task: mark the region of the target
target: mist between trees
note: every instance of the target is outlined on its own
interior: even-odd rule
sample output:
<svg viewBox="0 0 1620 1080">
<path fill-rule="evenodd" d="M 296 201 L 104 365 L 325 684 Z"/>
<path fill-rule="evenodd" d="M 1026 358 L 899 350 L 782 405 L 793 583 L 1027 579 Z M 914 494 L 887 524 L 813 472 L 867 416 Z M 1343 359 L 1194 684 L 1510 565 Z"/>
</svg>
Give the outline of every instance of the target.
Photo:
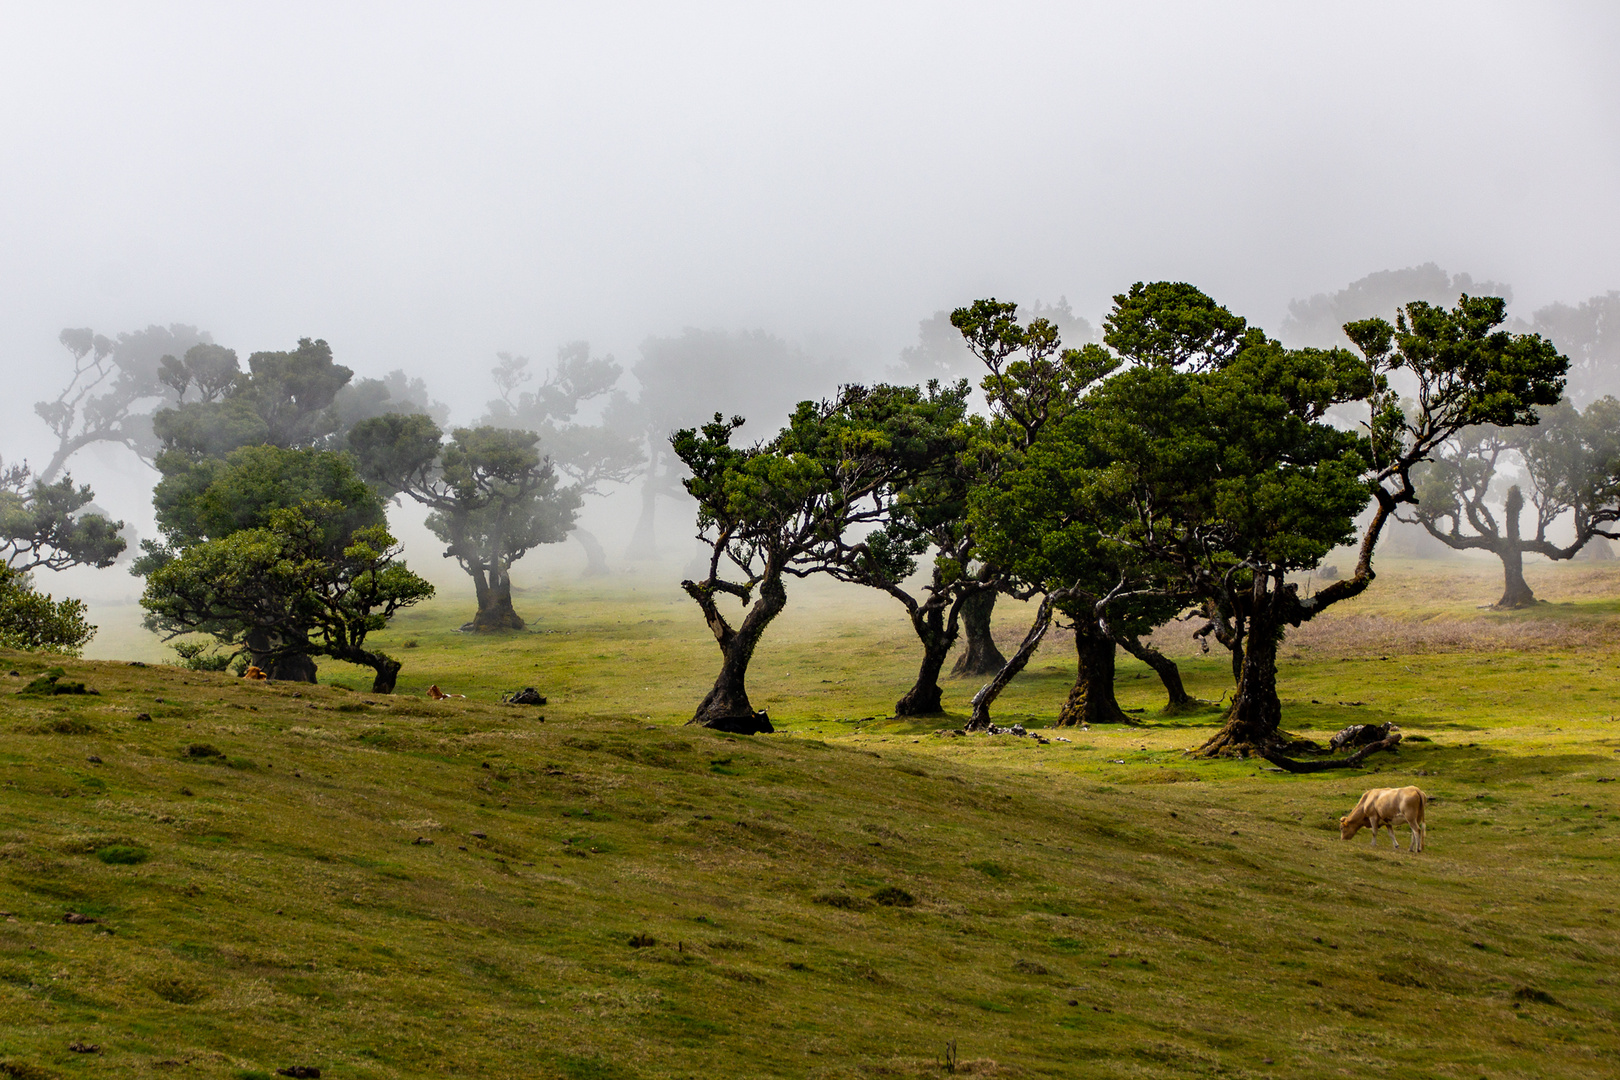
<svg viewBox="0 0 1620 1080">
<path fill-rule="evenodd" d="M 646 340 L 629 366 L 573 341 L 545 364 L 504 352 L 491 359 L 486 410 L 463 426 L 407 371 L 359 380 L 319 338 L 241 359 L 202 330 L 179 324 L 105 336 L 86 328 L 61 332 L 70 366 L 60 395 L 35 407 L 56 443 L 41 472 L 14 465 L 0 493 L 9 589 L 26 598 L 33 567 L 107 566 L 127 555 L 128 530 L 98 510 L 67 472 L 75 456 L 98 444 L 119 446 L 155 471 L 154 508 L 160 537 L 139 543 L 147 623 L 201 668 L 251 664 L 280 678 L 314 679 L 322 655 L 373 666 L 377 693 L 392 689 L 400 663 L 367 647 L 366 636 L 433 589 L 406 565 L 382 514 L 387 501 L 421 505 L 429 529 L 469 579 L 467 632 L 512 632 L 528 625 L 512 600 L 511 567 L 536 545 L 578 541 L 586 577 L 646 559 L 690 554 L 694 507 L 699 546 L 682 582 L 721 650 L 721 672 L 692 721 L 736 731 L 769 730 L 746 696 L 747 665 L 794 579 L 817 574 L 888 593 L 918 639 L 919 677 L 894 708 L 902 716 L 940 713 L 944 664 L 961 643 L 955 672 L 989 679 L 973 699 L 971 727 L 989 727 L 993 702 L 1057 622 L 1075 630 L 1077 682 L 1058 710 L 1059 723 L 1130 722 L 1113 701 L 1113 658 L 1121 647 L 1159 672 L 1171 711 L 1194 708 L 1174 662 L 1151 644 L 1179 619 L 1198 641 L 1230 651 L 1234 682 L 1227 726 L 1207 751 L 1278 750 L 1277 646 L 1291 628 L 1372 585 L 1372 557 L 1400 525 L 1452 548 L 1487 550 L 1503 562 L 1505 607 L 1535 602 L 1521 575 L 1524 555 L 1569 559 L 1613 536 L 1620 490 L 1620 292 L 1509 318 L 1510 288 L 1428 265 L 1370 275 L 1337 292 L 1294 301 L 1275 338 L 1187 284 L 1136 284 L 1095 327 L 1062 300 L 1025 306 L 986 299 L 919 321 L 917 338 L 875 382 L 762 331 L 695 330 Z M 996 596 L 1036 600 L 1037 618 L 1008 658 L 988 634 Z M 580 523 L 592 502 L 616 494 L 635 503 L 635 526 L 604 538 Z M 35 647 L 79 649 L 93 632 L 80 608 L 56 611 L 58 635 L 36 634 Z M 1353 541 L 1359 549 L 1348 575 L 1323 572 L 1328 552 Z M 1290 578 L 1305 572 L 1328 584 L 1306 596 Z"/>
</svg>

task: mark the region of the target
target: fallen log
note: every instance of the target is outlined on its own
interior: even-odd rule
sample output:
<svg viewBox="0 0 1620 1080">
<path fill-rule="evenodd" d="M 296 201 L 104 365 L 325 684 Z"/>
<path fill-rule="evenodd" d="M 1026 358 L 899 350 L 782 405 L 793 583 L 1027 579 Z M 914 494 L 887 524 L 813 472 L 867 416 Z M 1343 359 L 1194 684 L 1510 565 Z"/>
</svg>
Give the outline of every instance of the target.
<svg viewBox="0 0 1620 1080">
<path fill-rule="evenodd" d="M 1261 756 L 1273 764 L 1290 773 L 1313 773 L 1327 770 L 1358 767 L 1368 755 L 1382 751 L 1394 751 L 1403 737 L 1398 731 L 1377 742 L 1366 745 L 1349 756 L 1339 759 L 1311 761 L 1296 761 L 1273 751 L 1260 751 Z"/>
</svg>

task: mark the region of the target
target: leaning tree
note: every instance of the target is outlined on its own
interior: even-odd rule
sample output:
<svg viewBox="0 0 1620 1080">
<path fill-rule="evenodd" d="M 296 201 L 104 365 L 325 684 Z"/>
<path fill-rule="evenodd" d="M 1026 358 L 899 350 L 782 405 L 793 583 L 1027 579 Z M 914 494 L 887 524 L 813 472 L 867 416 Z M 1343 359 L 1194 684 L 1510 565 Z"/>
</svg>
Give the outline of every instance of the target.
<svg viewBox="0 0 1620 1080">
<path fill-rule="evenodd" d="M 455 429 L 447 438 L 429 416 L 392 414 L 363 421 L 349 433 L 348 445 L 364 476 L 390 494 L 403 493 L 431 510 L 425 524 L 446 545 L 445 558 L 453 557 L 474 581 L 478 610 L 467 628 L 479 632 L 522 630 L 527 625 L 512 606 L 511 566 L 536 545 L 562 542 L 572 528 L 582 499 L 576 487 L 560 487 L 554 465 L 539 452 L 537 434 L 487 426 Z"/>
<path fill-rule="evenodd" d="M 785 428 L 768 442 L 742 447 L 731 445 L 743 418 L 718 415 L 700 429 L 680 429 L 670 441 L 676 455 L 692 473 L 685 486 L 698 503 L 698 538 L 710 548 L 705 578 L 682 581 L 682 587 L 696 602 L 722 653 L 721 671 L 689 723 L 742 733 L 772 730 L 767 719 L 754 711 L 746 690 L 747 667 L 766 629 L 787 604 L 786 578 L 831 572 L 850 557 L 845 538 L 872 530 L 888 520 L 894 487 L 904 467 L 894 449 L 895 440 L 917 434 L 916 393 L 889 387 L 844 386 L 833 401 L 801 402 Z M 881 542 L 867 557 L 891 561 L 887 573 L 908 556 Z M 745 612 L 735 627 L 720 607 L 724 596 L 740 600 Z"/>
<path fill-rule="evenodd" d="M 1431 459 L 1412 471 L 1418 499 L 1409 519 L 1423 526 L 1431 535 L 1453 549 L 1487 551 L 1502 561 L 1505 590 L 1495 606 L 1507 610 L 1538 602 L 1523 575 L 1524 556 L 1539 555 L 1552 560 L 1572 559 L 1587 543 L 1620 518 L 1620 401 L 1604 396 L 1582 412 L 1566 401 L 1540 410 L 1539 424 L 1509 429 L 1485 426 L 1462 429 L 1440 445 Z M 1553 540 L 1552 531 L 1568 515 L 1568 543 Z M 1526 509 L 1531 511 L 1534 534 L 1526 535 L 1521 519 Z M 1493 507 L 1502 480 L 1509 480 L 1497 514 Z"/>
<path fill-rule="evenodd" d="M 191 326 L 176 324 L 165 327 L 153 325 L 139 331 L 118 334 L 115 340 L 86 328 L 62 329 L 58 339 L 72 357 L 72 370 L 65 384 L 54 399 L 37 402 L 34 408 L 58 442 L 40 476 L 47 482 L 55 481 L 75 454 L 96 443 L 120 443 L 149 464 L 159 446 L 153 434 L 153 412 L 172 392 L 162 373 L 165 358 L 183 355 L 197 345 L 210 343 L 209 335 Z"/>
<path fill-rule="evenodd" d="M 1122 522 L 1112 536 L 1163 568 L 1190 598 L 1241 616 L 1247 628 L 1238 686 L 1224 726 L 1201 749 L 1206 753 L 1278 750 L 1282 712 L 1276 684 L 1278 647 L 1286 630 L 1365 590 L 1373 581 L 1372 559 L 1384 527 L 1400 506 L 1417 501 L 1413 469 L 1459 430 L 1484 423 L 1505 427 L 1535 423 L 1537 408 L 1559 400 L 1567 361 L 1542 337 L 1504 332 L 1505 304 L 1500 298 L 1464 296 L 1452 310 L 1417 302 L 1406 305 L 1393 326 L 1381 319 L 1360 320 L 1344 327 L 1362 355 L 1343 350 L 1289 349 L 1249 329 L 1216 351 L 1200 355 L 1131 346 L 1147 359 L 1110 379 L 1095 391 L 1093 446 L 1103 462 L 1091 472 L 1099 520 Z M 1123 321 L 1149 326 L 1134 337 L 1152 346 L 1155 326 L 1174 325 L 1196 289 L 1146 287 L 1137 306 L 1117 305 Z M 1353 574 L 1306 596 L 1289 576 L 1314 569 L 1329 550 L 1355 538 L 1357 516 L 1372 502 Z M 1329 410 L 1359 404 L 1370 410 L 1362 430 L 1346 430 L 1331 422 Z M 1398 379 L 1410 393 L 1405 408 L 1391 383 Z"/>
</svg>

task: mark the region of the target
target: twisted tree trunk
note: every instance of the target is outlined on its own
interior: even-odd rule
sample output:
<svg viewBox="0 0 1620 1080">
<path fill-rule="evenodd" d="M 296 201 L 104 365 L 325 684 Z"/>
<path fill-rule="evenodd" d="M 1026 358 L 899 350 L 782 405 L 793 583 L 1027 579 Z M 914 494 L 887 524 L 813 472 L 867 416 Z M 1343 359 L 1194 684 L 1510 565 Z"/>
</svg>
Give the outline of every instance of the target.
<svg viewBox="0 0 1620 1080">
<path fill-rule="evenodd" d="M 287 644 L 267 630 L 259 629 L 249 632 L 245 642 L 250 662 L 271 679 L 315 683 L 317 679 L 317 667 L 312 657 L 300 649 L 288 649 Z"/>
<path fill-rule="evenodd" d="M 689 724 L 746 734 L 773 731 L 768 718 L 752 709 L 745 685 L 747 668 L 753 653 L 767 626 L 785 608 L 787 596 L 780 572 L 772 570 L 759 585 L 759 595 L 738 627 L 733 628 L 720 612 L 716 602 L 716 592 L 729 592 L 747 601 L 748 590 L 740 586 L 720 587 L 724 583 L 683 581 L 681 586 L 698 604 L 722 652 L 722 666 L 712 688 L 700 704 Z"/>
<path fill-rule="evenodd" d="M 1042 599 L 1030 629 L 1011 659 L 973 696 L 971 717 L 966 729 L 977 731 L 987 730 L 991 725 L 990 706 L 1017 674 L 1021 672 L 1040 645 L 1050 625 L 1053 607 L 1058 594 L 1049 594 Z"/>
<path fill-rule="evenodd" d="M 1277 691 L 1277 655 L 1283 628 L 1268 618 L 1257 615 L 1251 619 L 1236 691 L 1223 728 L 1201 747 L 1201 752 L 1210 755 L 1252 752 L 1275 748 L 1280 742 L 1281 706 Z"/>
<path fill-rule="evenodd" d="M 948 650 L 925 644 L 923 660 L 915 683 L 895 705 L 895 716 L 900 717 L 937 715 L 943 713 L 942 690 L 938 682 Z"/>
<path fill-rule="evenodd" d="M 394 691 L 402 663 L 382 653 L 366 650 L 362 648 L 349 648 L 333 652 L 334 657 L 355 664 L 372 668 L 375 672 L 371 692 L 377 694 L 390 694 Z"/>
<path fill-rule="evenodd" d="M 659 489 L 658 470 L 661 458 L 656 450 L 648 464 L 641 491 L 641 507 L 638 520 L 624 554 L 625 558 L 631 560 L 648 560 L 656 557 L 655 513 Z"/>
<path fill-rule="evenodd" d="M 391 694 L 395 688 L 399 671 L 402 667 L 402 662 L 380 653 L 372 653 L 370 665 L 375 670 L 372 692 L 378 694 Z"/>
<path fill-rule="evenodd" d="M 912 614 L 913 625 L 923 645 L 923 657 L 915 683 L 895 705 L 895 716 L 923 716 L 936 715 L 942 712 L 942 691 L 938 680 L 955 637 L 954 628 L 946 625 L 945 612 L 937 607 L 920 609 Z"/>
</svg>

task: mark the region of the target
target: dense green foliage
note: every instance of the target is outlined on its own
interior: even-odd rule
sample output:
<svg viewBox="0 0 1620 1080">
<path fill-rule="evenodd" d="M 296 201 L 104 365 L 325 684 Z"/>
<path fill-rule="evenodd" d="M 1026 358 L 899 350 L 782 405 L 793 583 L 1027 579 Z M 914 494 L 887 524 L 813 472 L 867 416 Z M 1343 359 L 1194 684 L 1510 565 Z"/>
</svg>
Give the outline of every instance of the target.
<svg viewBox="0 0 1620 1080">
<path fill-rule="evenodd" d="M 0 647 L 28 651 L 47 651 L 78 655 L 98 629 L 88 622 L 86 604 L 70 597 L 56 602 L 50 595 L 38 592 L 28 574 L 0 565 Z"/>
<path fill-rule="evenodd" d="M 1498 330 L 1505 316 L 1500 299 L 1463 297 L 1454 310 L 1410 303 L 1393 326 L 1373 318 L 1344 328 L 1363 355 L 1340 349 L 1287 349 L 1190 286 L 1156 282 L 1120 295 L 1105 323 L 1104 341 L 1125 364 L 1042 427 L 1007 409 L 1015 430 L 1031 433 L 1007 474 L 978 498 L 997 556 L 1023 572 L 1054 603 L 1092 574 L 1081 593 L 1105 622 L 1110 595 L 1150 603 L 1139 616 L 1146 625 L 1184 605 L 1199 604 L 1233 652 L 1238 679 L 1229 728 L 1208 747 L 1213 752 L 1273 744 L 1282 713 L 1275 688 L 1276 648 L 1286 629 L 1365 589 L 1372 579 L 1371 559 L 1384 525 L 1396 506 L 1416 500 L 1411 472 L 1461 427 L 1486 422 L 1507 426 L 1535 423 L 1537 408 L 1557 401 L 1567 361 L 1543 338 Z M 1314 569 L 1331 549 L 1354 539 L 1356 517 L 1375 500 L 1354 576 L 1303 598 L 1289 575 Z M 987 312 L 964 332 L 1008 326 L 992 335 L 1018 346 L 1013 312 Z M 1332 410 L 1365 403 L 1371 422 L 1360 429 L 1343 426 Z M 1417 388 L 1404 409 L 1390 386 L 1393 375 Z M 986 390 L 1015 381 L 992 366 Z"/>
<path fill-rule="evenodd" d="M 767 626 L 786 605 L 785 578 L 825 574 L 871 583 L 894 580 L 910 569 L 917 537 L 907 535 L 905 511 L 896 512 L 897 495 L 925 473 L 937 470 L 959 436 L 952 432 L 963 416 L 965 387 L 951 389 L 844 386 L 835 400 L 799 403 L 786 426 L 770 441 L 743 448 L 731 444 L 743 418 L 718 415 L 700 429 L 679 430 L 670 440 L 676 454 L 693 474 L 684 484 L 698 503 L 697 524 L 710 553 L 706 578 L 681 583 L 700 609 L 722 652 L 722 671 L 693 718 L 696 723 L 733 727 L 755 723 L 744 683 L 748 663 Z M 718 599 L 728 594 L 748 607 L 742 622 L 735 628 L 719 609 Z M 886 524 L 899 525 L 898 532 L 873 531 Z"/>
<path fill-rule="evenodd" d="M 286 677 L 314 676 L 306 658 L 323 655 L 371 666 L 377 671 L 375 691 L 389 693 L 399 670 L 399 662 L 365 647 L 366 634 L 383 627 L 394 612 L 431 594 L 431 587 L 397 561 L 398 549 L 387 531 L 382 497 L 359 476 L 349 458 L 336 452 L 257 445 L 236 449 L 223 459 L 181 460 L 159 485 L 155 497 L 163 543 L 147 542 L 135 569 L 149 579 L 142 599 L 150 627 L 169 638 L 192 633 L 210 634 L 230 653 L 246 652 L 260 669 Z"/>
</svg>

